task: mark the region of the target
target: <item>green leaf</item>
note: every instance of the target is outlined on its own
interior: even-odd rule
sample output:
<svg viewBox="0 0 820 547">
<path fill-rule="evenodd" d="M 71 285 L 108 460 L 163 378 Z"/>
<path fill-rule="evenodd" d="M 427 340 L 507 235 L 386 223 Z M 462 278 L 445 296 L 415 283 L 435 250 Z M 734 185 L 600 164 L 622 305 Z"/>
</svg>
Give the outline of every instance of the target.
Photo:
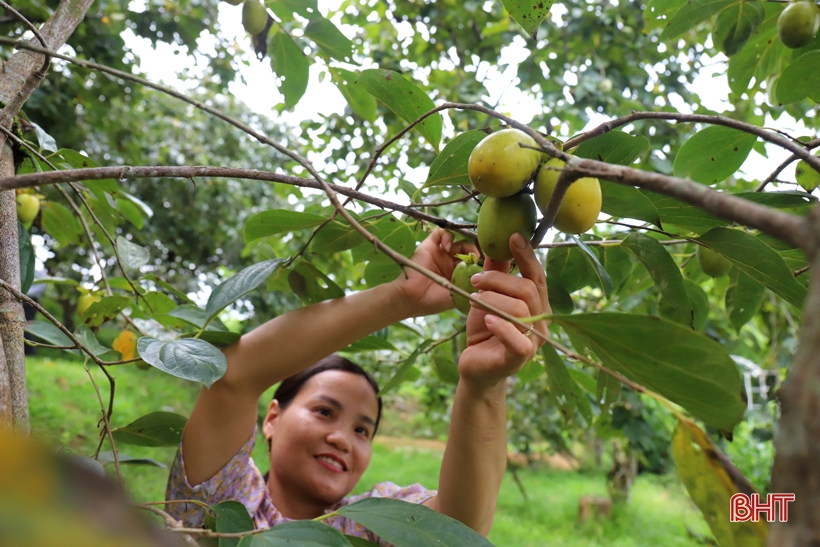
<svg viewBox="0 0 820 547">
<path fill-rule="evenodd" d="M 192 300 L 183 292 L 165 281 L 155 274 L 149 273 L 140 278 L 140 281 L 146 280 L 151 281 L 178 297 L 181 300 L 188 303 L 192 303 Z M 131 290 L 129 286 L 128 290 Z"/>
<path fill-rule="evenodd" d="M 765 287 L 744 273 L 738 268 L 733 268 L 729 273 L 730 281 L 725 298 L 725 306 L 731 322 L 737 332 L 757 313 L 765 296 Z"/>
<path fill-rule="evenodd" d="M 752 34 L 765 19 L 765 7 L 763 3 L 757 0 L 738 0 L 723 10 L 716 16 L 712 31 L 714 43 L 718 45 L 728 56 L 732 56 L 740 50 Z"/>
<path fill-rule="evenodd" d="M 617 401 L 621 391 L 621 382 L 609 374 L 598 370 L 596 386 L 596 402 L 599 406 L 602 414 L 607 413 L 611 405 Z"/>
<path fill-rule="evenodd" d="M 553 2 L 552 0 L 502 0 L 502 3 L 511 16 L 518 24 L 522 26 L 527 33 L 532 39 L 537 41 L 537 32 L 539 27 L 548 14 Z"/>
<path fill-rule="evenodd" d="M 778 82 L 776 97 L 779 104 L 791 104 L 811 97 L 815 102 L 820 101 L 820 50 L 815 50 L 802 55 L 790 63 L 783 71 Z"/>
<path fill-rule="evenodd" d="M 360 87 L 355 85 L 357 74 L 347 70 L 336 67 L 329 67 L 334 82 L 353 111 L 363 119 L 371 122 L 375 121 L 377 114 L 377 104 L 375 98 Z"/>
<path fill-rule="evenodd" d="M 425 340 L 403 361 L 401 363 L 393 376 L 381 389 L 379 393 L 380 397 L 389 392 L 403 382 L 408 372 L 415 362 L 420 354 L 429 348 L 433 341 L 434 340 Z"/>
<path fill-rule="evenodd" d="M 345 534 L 345 537 L 352 547 L 378 547 L 378 545 L 366 539 L 357 536 L 353 536 Z"/>
<path fill-rule="evenodd" d="M 150 256 L 149 252 L 146 248 L 131 242 L 123 237 L 118 235 L 116 242 L 117 242 L 117 249 L 124 267 L 128 271 L 137 270 L 149 262 Z"/>
<path fill-rule="evenodd" d="M 381 69 L 369 69 L 363 71 L 359 76 L 356 83 L 408 123 L 414 122 L 425 113 L 435 108 L 433 101 L 417 86 L 406 79 L 400 74 L 393 71 Z M 442 129 L 442 118 L 438 112 L 428 117 L 415 127 L 430 144 L 438 152 Z"/>
<path fill-rule="evenodd" d="M 574 235 L 570 235 L 570 238 L 577 243 L 584 256 L 588 261 L 593 271 L 596 275 L 600 285 L 606 295 L 609 295 L 613 289 L 613 282 L 609 275 L 599 260 L 597 255 L 580 239 Z"/>
<path fill-rule="evenodd" d="M 314 41 L 325 54 L 337 60 L 345 62 L 350 62 L 352 58 L 354 46 L 352 42 L 329 20 L 320 16 L 311 18 L 304 30 L 305 35 Z"/>
<path fill-rule="evenodd" d="M 364 240 L 363 236 L 345 221 L 337 221 L 335 220 L 322 228 L 316 235 L 310 245 L 310 251 L 314 254 L 324 254 L 344 251 L 360 245 Z M 363 226 L 368 227 L 365 223 Z"/>
<path fill-rule="evenodd" d="M 227 369 L 227 362 L 224 354 L 211 344 L 203 340 L 194 338 L 177 340 L 166 342 L 152 338 L 143 337 L 138 340 L 137 347 L 140 357 L 150 365 L 176 377 L 199 382 L 209 388 L 215 382 L 222 377 Z"/>
<path fill-rule="evenodd" d="M 483 130 L 471 130 L 458 135 L 447 144 L 431 165 L 426 181 L 420 190 L 434 186 L 457 185 L 471 185 L 468 173 L 468 161 L 471 154 L 476 145 L 487 136 L 487 132 Z"/>
<path fill-rule="evenodd" d="M 641 135 L 634 136 L 618 130 L 613 130 L 582 143 L 575 152 L 576 156 L 600 161 L 612 164 L 630 165 L 649 148 L 649 142 L 647 138 Z"/>
<path fill-rule="evenodd" d="M 371 351 L 379 351 L 383 350 L 398 351 L 392 343 L 385 339 L 377 336 L 370 335 L 358 340 L 339 351 L 350 353 L 355 353 Z"/>
<path fill-rule="evenodd" d="M 581 394 L 568 369 L 554 347 L 545 343 L 541 348 L 540 352 L 545 361 L 550 397 L 559 410 L 566 423 L 571 420 L 580 403 Z"/>
<path fill-rule="evenodd" d="M 728 221 L 711 214 L 698 207 L 691 205 L 676 198 L 662 195 L 650 191 L 642 190 L 640 191 L 653 203 L 664 225 L 674 225 L 696 233 L 702 233 L 712 228 L 727 225 Z"/>
<path fill-rule="evenodd" d="M 80 241 L 79 237 L 83 232 L 81 225 L 71 211 L 59 203 L 51 201 L 42 202 L 41 209 L 41 218 L 42 228 L 59 243 L 61 247 L 66 247 L 74 245 L 78 245 Z"/>
<path fill-rule="evenodd" d="M 99 326 L 108 321 L 113 319 L 124 309 L 132 305 L 132 301 L 131 297 L 116 295 L 103 297 L 99 302 L 95 302 L 82 314 L 81 318 L 84 324 L 93 327 Z"/>
<path fill-rule="evenodd" d="M 695 330 L 702 331 L 705 326 L 708 317 L 709 307 L 708 297 L 702 288 L 696 283 L 688 279 L 684 279 L 684 283 L 689 301 L 692 305 L 693 315 L 682 314 L 662 297 L 659 304 L 658 311 L 660 316 L 673 321 L 689 326 Z"/>
<path fill-rule="evenodd" d="M 732 195 L 760 204 L 775 208 L 792 210 L 797 213 L 803 213 L 816 204 L 819 199 L 804 192 L 796 191 L 752 192 L 741 192 Z M 820 180 L 820 174 L 817 179 Z"/>
<path fill-rule="evenodd" d="M 684 178 L 688 177 L 695 181 L 710 185 L 723 181 L 737 171 L 744 162 L 755 144 L 756 136 L 736 129 L 720 126 L 709 126 L 689 138 L 683 145 L 675 158 L 673 167 L 675 176 Z"/>
<path fill-rule="evenodd" d="M 657 317 L 632 314 L 602 312 L 598 313 L 553 316 L 552 320 L 568 331 L 573 331 L 587 341 L 589 346 L 607 367 L 660 394 L 702 419 L 708 424 L 730 432 L 743 416 L 746 406 L 742 398 L 744 391 L 742 378 L 737 366 L 723 347 L 717 342 L 684 326 Z"/>
<path fill-rule="evenodd" d="M 345 536 L 335 529 L 323 523 L 309 520 L 287 522 L 277 525 L 261 533 L 242 537 L 238 547 L 281 547 L 285 545 L 292 545 L 302 547 L 350 547 L 350 543 L 346 540 Z"/>
<path fill-rule="evenodd" d="M 736 54 L 730 58 L 727 74 L 730 87 L 733 93 L 738 95 L 746 90 L 752 78 L 756 78 L 757 86 L 773 74 L 779 74 L 781 70 L 780 66 L 781 60 L 788 51 L 777 36 L 776 21 L 783 8 L 779 4 L 769 3 L 765 8 L 765 19 L 753 33 L 742 49 Z"/>
<path fill-rule="evenodd" d="M 385 541 L 398 546 L 428 547 L 445 545 L 449 547 L 470 547 L 493 546 L 487 539 L 459 521 L 446 516 L 423 505 L 387 498 L 367 498 L 355 503 L 341 507 L 337 513 L 364 526 Z"/>
<path fill-rule="evenodd" d="M 144 465 L 164 469 L 168 467 L 164 464 L 159 462 L 151 458 L 143 457 L 134 457 L 118 452 L 118 458 L 120 465 Z M 106 451 L 100 453 L 97 458 L 98 462 L 104 465 L 109 465 L 115 462 L 113 452 Z"/>
<path fill-rule="evenodd" d="M 265 3 L 278 4 L 286 8 L 292 13 L 296 13 L 308 19 L 315 15 L 319 12 L 317 4 L 317 0 L 269 0 Z"/>
<path fill-rule="evenodd" d="M 597 246 L 600 260 L 613 282 L 613 286 L 616 291 L 629 276 L 633 269 L 633 265 L 630 252 L 620 247 L 620 245 Z"/>
<path fill-rule="evenodd" d="M 556 247 L 549 249 L 547 254 L 546 275 L 549 288 L 549 300 L 553 310 L 568 314 L 573 308 L 573 304 L 569 295 L 577 290 L 595 283 L 597 278 L 582 251 L 576 247 Z"/>
<path fill-rule="evenodd" d="M 34 280 L 35 254 L 30 238 L 29 234 L 25 227 L 18 219 L 18 245 L 19 259 L 21 271 L 20 276 L 21 283 L 20 292 L 26 294 L 29 290 Z"/>
<path fill-rule="evenodd" d="M 696 241 L 725 256 L 738 268 L 759 283 L 763 285 L 788 302 L 799 308 L 803 306 L 807 293 L 806 289 L 795 280 L 792 272 L 782 257 L 773 249 L 754 236 L 743 231 L 723 228 L 716 228 L 699 237 Z"/>
<path fill-rule="evenodd" d="M 239 533 L 254 530 L 254 523 L 245 506 L 240 501 L 229 500 L 211 506 L 211 508 L 216 514 L 216 519 L 214 531 L 218 533 Z M 236 547 L 242 538 L 219 538 L 218 547 Z"/>
<path fill-rule="evenodd" d="M 288 282 L 291 289 L 301 300 L 306 305 L 344 296 L 344 291 L 327 276 L 309 263 L 301 260 L 288 272 Z"/>
<path fill-rule="evenodd" d="M 116 201 L 118 208 L 125 218 L 138 229 L 142 229 L 144 225 L 144 220 L 139 208 L 130 199 L 118 198 L 114 201 Z"/>
<path fill-rule="evenodd" d="M 813 168 L 804 160 L 800 160 L 797 164 L 795 171 L 795 175 L 797 183 L 808 192 L 810 192 L 820 186 L 820 173 Z M 820 153 L 816 155 L 820 157 Z"/>
<path fill-rule="evenodd" d="M 262 211 L 252 216 L 246 221 L 244 229 L 244 239 L 245 245 L 262 237 L 312 228 L 320 225 L 328 219 L 318 214 L 281 209 Z"/>
<path fill-rule="evenodd" d="M 208 323 L 212 320 L 225 308 L 263 283 L 278 268 L 287 261 L 284 259 L 272 259 L 249 266 L 220 284 L 214 289 L 209 298 L 205 309 Z"/>
<path fill-rule="evenodd" d="M 400 266 L 394 262 L 375 261 L 371 261 L 366 266 L 364 275 L 366 284 L 370 288 L 392 281 L 400 275 L 402 270 Z"/>
<path fill-rule="evenodd" d="M 154 315 L 161 314 L 166 314 L 178 306 L 171 298 L 164 294 L 156 291 L 152 291 L 145 294 L 140 300 L 140 304 L 147 304 L 151 309 L 144 310 Z"/>
<path fill-rule="evenodd" d="M 113 429 L 112 432 L 115 442 L 139 446 L 157 447 L 164 446 L 179 446 L 183 430 L 187 420 L 184 416 L 169 412 L 152 412 L 123 427 Z"/>
<path fill-rule="evenodd" d="M 201 329 L 205 326 L 207 319 L 206 311 L 193 304 L 185 304 L 179 306 L 168 313 L 168 315 L 178 318 L 200 329 Z M 208 327 L 212 327 L 216 322 L 212 322 Z"/>
<path fill-rule="evenodd" d="M 682 275 L 678 266 L 665 248 L 658 241 L 643 234 L 636 232 L 629 235 L 623 242 L 621 246 L 632 251 L 645 266 L 666 302 L 671 306 L 682 316 L 688 318 L 687 324 L 693 327 L 694 319 L 694 313 L 692 305 L 689 299 Z"/>
<path fill-rule="evenodd" d="M 61 330 L 50 322 L 37 320 L 32 322 L 27 322 L 25 326 L 25 332 L 26 332 L 48 344 L 59 346 L 70 346 L 74 345 L 71 339 Z"/>
<path fill-rule="evenodd" d="M 210 330 L 210 328 L 198 333 L 191 333 L 180 336 L 182 338 L 189 338 L 199 334 L 198 338 L 215 346 L 220 348 L 230 345 L 241 337 L 240 333 L 218 330 Z"/>
<path fill-rule="evenodd" d="M 630 218 L 651 223 L 658 227 L 662 227 L 658 212 L 653 203 L 644 193 L 633 187 L 601 179 L 600 183 L 602 192 L 602 212 L 618 218 Z"/>
<path fill-rule="evenodd" d="M 52 163 L 58 164 L 62 163 L 64 167 L 75 169 L 98 167 L 99 165 L 96 161 L 73 150 L 67 149 L 61 149 L 55 155 L 51 157 Z M 119 190 L 116 180 L 112 179 L 84 180 L 83 185 L 99 197 L 103 193 L 116 194 Z"/>
<path fill-rule="evenodd" d="M 112 349 L 104 346 L 100 343 L 94 333 L 85 325 L 81 325 L 74 333 L 75 337 L 79 340 L 96 356 L 100 358 L 113 351 Z"/>
<path fill-rule="evenodd" d="M 687 0 L 649 0 L 646 4 L 643 15 L 644 20 L 648 29 L 662 28 L 666 26 L 676 12 L 677 13 Z"/>
<path fill-rule="evenodd" d="M 284 31 L 278 31 L 269 40 L 269 53 L 271 57 L 271 67 L 280 80 L 280 91 L 285 99 L 285 108 L 289 109 L 296 105 L 304 94 L 308 83 L 310 62 L 303 52 Z"/>
<path fill-rule="evenodd" d="M 699 23 L 707 19 L 732 4 L 735 0 L 690 0 L 682 4 L 682 7 L 671 18 L 665 29 L 661 34 L 660 39 L 664 41 L 671 40 L 678 37 L 692 29 Z"/>
</svg>

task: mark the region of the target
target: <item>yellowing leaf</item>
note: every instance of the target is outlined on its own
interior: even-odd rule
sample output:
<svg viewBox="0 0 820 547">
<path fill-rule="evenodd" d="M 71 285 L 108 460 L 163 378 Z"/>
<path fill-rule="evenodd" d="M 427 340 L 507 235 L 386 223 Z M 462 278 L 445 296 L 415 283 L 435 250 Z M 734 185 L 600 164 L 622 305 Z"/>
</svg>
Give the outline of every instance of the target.
<svg viewBox="0 0 820 547">
<path fill-rule="evenodd" d="M 685 419 L 680 419 L 673 438 L 672 450 L 679 475 L 692 499 L 701 511 L 720 547 L 765 547 L 768 533 L 768 526 L 764 519 L 756 522 L 730 522 L 730 497 L 737 493 L 751 494 L 755 490 L 748 481 L 714 445 L 702 430 L 694 423 Z"/>
<path fill-rule="evenodd" d="M 117 337 L 114 341 L 112 346 L 114 350 L 118 352 L 122 355 L 122 359 L 127 360 L 132 359 L 136 357 L 136 346 L 137 336 L 133 332 L 124 330 Z"/>
</svg>

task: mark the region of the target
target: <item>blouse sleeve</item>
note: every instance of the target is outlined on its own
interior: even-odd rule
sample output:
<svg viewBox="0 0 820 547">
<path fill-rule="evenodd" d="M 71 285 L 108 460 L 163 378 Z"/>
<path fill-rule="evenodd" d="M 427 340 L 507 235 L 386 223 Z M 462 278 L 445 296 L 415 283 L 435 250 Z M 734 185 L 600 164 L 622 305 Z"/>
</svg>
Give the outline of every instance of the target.
<svg viewBox="0 0 820 547">
<path fill-rule="evenodd" d="M 250 515 L 255 515 L 264 498 L 266 487 L 265 480 L 251 457 L 258 431 L 254 428 L 253 434 L 227 464 L 208 480 L 195 486 L 191 486 L 187 479 L 181 445 L 177 452 L 169 474 L 166 493 L 166 500 L 194 500 L 213 505 L 230 500 L 239 501 L 245 505 Z M 186 527 L 201 527 L 206 513 L 199 505 L 188 503 L 171 503 L 166 506 L 166 511 L 175 518 L 182 521 Z"/>
</svg>

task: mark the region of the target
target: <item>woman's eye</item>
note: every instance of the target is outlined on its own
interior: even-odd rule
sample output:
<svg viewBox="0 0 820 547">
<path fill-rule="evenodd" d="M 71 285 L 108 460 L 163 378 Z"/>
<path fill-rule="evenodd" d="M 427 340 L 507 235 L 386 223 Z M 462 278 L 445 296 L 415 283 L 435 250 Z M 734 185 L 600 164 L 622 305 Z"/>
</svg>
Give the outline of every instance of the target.
<svg viewBox="0 0 820 547">
<path fill-rule="evenodd" d="M 368 428 L 360 427 L 356 429 L 356 432 L 365 436 L 365 437 L 369 437 L 369 431 L 366 429 Z"/>
<path fill-rule="evenodd" d="M 331 414 L 330 410 L 326 408 L 320 408 L 316 411 L 323 416 L 330 416 Z"/>
</svg>

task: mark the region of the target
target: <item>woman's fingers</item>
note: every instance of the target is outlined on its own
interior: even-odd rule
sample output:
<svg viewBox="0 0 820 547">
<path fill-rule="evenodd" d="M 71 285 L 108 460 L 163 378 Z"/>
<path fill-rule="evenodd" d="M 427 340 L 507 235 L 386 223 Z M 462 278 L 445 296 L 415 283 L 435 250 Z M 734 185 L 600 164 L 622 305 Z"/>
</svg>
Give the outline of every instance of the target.
<svg viewBox="0 0 820 547">
<path fill-rule="evenodd" d="M 482 292 L 475 295 L 480 301 L 512 316 L 521 318 L 529 316 L 531 312 L 526 302 L 520 299 L 497 292 Z M 477 303 L 471 302 L 472 306 L 481 308 Z"/>
<path fill-rule="evenodd" d="M 519 331 L 516 326 L 501 318 L 491 315 L 487 315 L 484 320 L 488 330 L 504 347 L 510 358 L 518 362 L 513 365 L 519 367 L 526 363 L 534 354 L 536 347 L 535 341 L 532 340 Z"/>
<path fill-rule="evenodd" d="M 529 242 L 524 239 L 521 234 L 515 233 L 510 239 L 510 248 L 513 254 L 521 274 L 522 278 L 530 280 L 534 285 L 537 291 L 545 312 L 550 312 L 546 280 L 545 269 L 536 256 L 534 251 Z"/>
</svg>

